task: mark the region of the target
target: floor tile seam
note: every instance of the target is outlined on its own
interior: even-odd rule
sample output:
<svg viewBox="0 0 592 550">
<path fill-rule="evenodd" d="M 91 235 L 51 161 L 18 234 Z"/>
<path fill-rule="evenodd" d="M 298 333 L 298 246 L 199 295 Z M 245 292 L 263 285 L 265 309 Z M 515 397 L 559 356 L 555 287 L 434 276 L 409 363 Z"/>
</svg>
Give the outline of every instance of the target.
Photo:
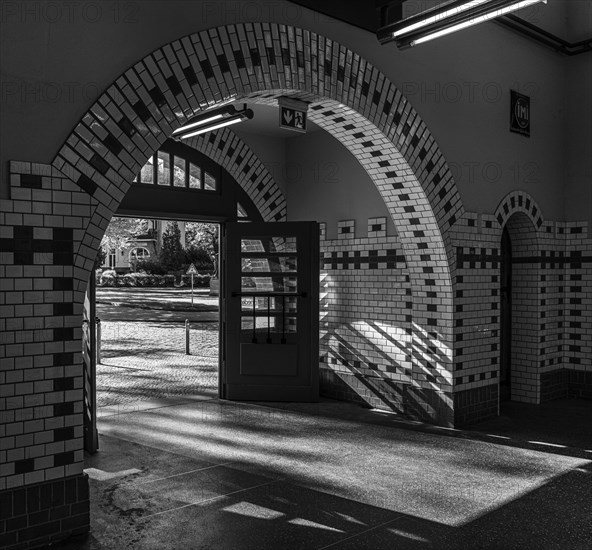
<svg viewBox="0 0 592 550">
<path fill-rule="evenodd" d="M 136 483 L 135 481 L 133 485 L 140 486 L 146 485 L 150 483 L 154 483 L 186 475 L 211 469 L 236 464 L 236 461 L 230 461 L 217 464 L 213 464 L 192 470 L 180 473 L 170 475 L 155 479 L 145 480 L 146 481 L 138 480 Z"/>
<path fill-rule="evenodd" d="M 114 416 L 121 416 L 125 415 L 134 414 L 149 413 L 156 410 L 168 408 L 196 403 L 196 400 L 187 399 L 182 402 L 169 404 L 170 405 L 164 405 L 147 409 L 117 413 L 103 415 L 97 416 L 98 421 L 102 418 L 110 418 Z M 197 401 L 198 402 L 205 402 L 219 399 L 216 397 L 212 397 L 210 398 L 202 399 Z M 137 401 L 124 404 L 128 405 L 139 402 Z M 105 406 L 108 407 L 117 406 L 117 404 Z M 144 403 L 141 400 L 140 403 Z"/>
<path fill-rule="evenodd" d="M 160 452 L 164 452 L 194 460 L 198 459 L 193 456 L 187 456 L 189 455 L 179 453 L 169 449 L 163 449 L 159 447 L 149 444 L 143 441 L 141 442 L 133 439 L 129 439 L 129 437 L 126 433 L 125 437 L 124 437 L 110 433 L 107 434 L 99 432 L 99 436 L 108 437 L 129 443 L 153 449 Z"/>
<path fill-rule="evenodd" d="M 351 540 L 381 528 L 394 522 L 404 517 L 404 514 L 397 514 L 397 516 L 387 521 L 369 528 L 360 532 L 344 538 L 319 548 L 316 550 L 324 550 L 328 548 L 332 548 L 337 546 L 343 543 Z"/>
<path fill-rule="evenodd" d="M 165 510 L 144 516 L 138 519 L 143 521 L 154 517 L 160 515 L 181 510 L 187 508 L 204 504 L 210 502 L 229 497 L 252 490 L 278 483 L 285 480 L 285 478 L 279 478 L 281 479 L 274 480 L 261 484 L 237 490 L 232 492 L 191 503 L 188 503 L 182 506 Z"/>
</svg>

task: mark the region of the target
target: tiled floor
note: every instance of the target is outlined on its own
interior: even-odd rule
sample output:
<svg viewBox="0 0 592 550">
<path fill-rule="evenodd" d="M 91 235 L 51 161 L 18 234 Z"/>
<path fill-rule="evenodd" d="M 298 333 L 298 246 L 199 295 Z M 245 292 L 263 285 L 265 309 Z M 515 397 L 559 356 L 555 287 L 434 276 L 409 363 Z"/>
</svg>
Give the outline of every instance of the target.
<svg viewBox="0 0 592 550">
<path fill-rule="evenodd" d="M 508 418 L 487 425 L 487 433 L 440 430 L 404 422 L 390 415 L 328 400 L 319 404 L 277 407 L 210 400 L 197 400 L 100 418 L 100 452 L 85 461 L 91 484 L 92 533 L 86 541 L 71 541 L 66 549 L 296 549 L 497 548 L 591 548 L 592 538 L 592 447 L 592 404 L 576 401 L 562 403 L 564 414 L 571 414 L 584 425 L 564 448 L 543 445 L 558 439 L 536 420 L 540 418 L 529 406 L 512 407 L 511 414 L 522 414 L 529 424 L 522 433 L 535 434 L 539 443 L 528 443 L 517 428 L 510 434 L 505 427 Z"/>
</svg>

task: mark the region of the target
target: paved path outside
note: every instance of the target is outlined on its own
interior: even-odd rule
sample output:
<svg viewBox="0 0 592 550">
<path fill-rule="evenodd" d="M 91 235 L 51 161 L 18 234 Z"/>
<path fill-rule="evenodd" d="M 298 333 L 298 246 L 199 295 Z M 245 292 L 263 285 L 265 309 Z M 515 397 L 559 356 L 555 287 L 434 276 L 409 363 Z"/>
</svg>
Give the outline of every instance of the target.
<svg viewBox="0 0 592 550">
<path fill-rule="evenodd" d="M 165 399 L 184 397 L 205 398 L 217 397 L 218 388 L 218 343 L 219 331 L 217 307 L 218 297 L 211 297 L 202 291 L 195 296 L 195 308 L 191 307 L 190 297 L 185 289 L 97 289 L 97 315 L 101 320 L 101 362 L 97 366 L 97 404 L 99 416 L 125 411 L 147 409 Z M 185 355 L 185 319 L 190 319 L 190 355 Z"/>
</svg>

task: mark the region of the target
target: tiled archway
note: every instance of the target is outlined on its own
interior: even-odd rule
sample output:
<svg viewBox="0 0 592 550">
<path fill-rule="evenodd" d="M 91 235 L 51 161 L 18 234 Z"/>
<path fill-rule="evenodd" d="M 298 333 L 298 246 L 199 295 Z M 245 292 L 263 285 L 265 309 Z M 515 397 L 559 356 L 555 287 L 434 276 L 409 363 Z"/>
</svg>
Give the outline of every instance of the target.
<svg viewBox="0 0 592 550">
<path fill-rule="evenodd" d="M 448 231 L 464 212 L 453 179 L 439 148 L 420 117 L 392 83 L 371 64 L 343 46 L 306 30 L 269 23 L 231 25 L 197 33 L 166 45 L 147 56 L 119 77 L 85 115 L 54 159 L 52 164 L 92 197 L 93 213 L 75 263 L 82 269 L 81 284 L 86 278 L 84 271 L 110 217 L 127 190 L 129 183 L 148 155 L 188 118 L 212 105 L 238 99 L 274 103 L 278 95 L 300 96 L 311 102 L 310 118 L 341 141 L 356 157 L 374 181 L 395 222 L 406 259 L 412 291 L 413 346 L 410 351 L 412 366 L 411 379 L 428 403 L 428 417 L 451 423 L 452 357 L 452 291 L 450 266 L 454 265 Z M 266 219 L 282 219 L 284 207 L 268 178 L 262 176 L 233 145 L 229 133 L 200 145 L 220 150 L 220 158 L 251 174 L 251 196 L 262 211 L 267 211 Z"/>
<path fill-rule="evenodd" d="M 511 358 L 511 400 L 535 403 L 540 403 L 539 340 L 540 307 L 539 244 L 538 231 L 544 221 L 539 207 L 531 196 L 521 191 L 509 193 L 500 203 L 495 214 L 498 221 L 507 231 L 511 248 Z"/>
</svg>

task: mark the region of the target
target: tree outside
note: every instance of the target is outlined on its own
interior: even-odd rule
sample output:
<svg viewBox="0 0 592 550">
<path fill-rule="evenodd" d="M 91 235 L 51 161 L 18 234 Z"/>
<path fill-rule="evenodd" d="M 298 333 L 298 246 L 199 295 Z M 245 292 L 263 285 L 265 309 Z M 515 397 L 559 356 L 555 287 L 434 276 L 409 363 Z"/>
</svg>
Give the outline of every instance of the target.
<svg viewBox="0 0 592 550">
<path fill-rule="evenodd" d="M 186 263 L 186 255 L 181 242 L 181 232 L 177 222 L 173 221 L 168 223 L 167 227 L 162 237 L 162 246 L 159 255 L 159 261 L 165 270 L 170 271 L 177 271 L 183 268 Z"/>
</svg>

